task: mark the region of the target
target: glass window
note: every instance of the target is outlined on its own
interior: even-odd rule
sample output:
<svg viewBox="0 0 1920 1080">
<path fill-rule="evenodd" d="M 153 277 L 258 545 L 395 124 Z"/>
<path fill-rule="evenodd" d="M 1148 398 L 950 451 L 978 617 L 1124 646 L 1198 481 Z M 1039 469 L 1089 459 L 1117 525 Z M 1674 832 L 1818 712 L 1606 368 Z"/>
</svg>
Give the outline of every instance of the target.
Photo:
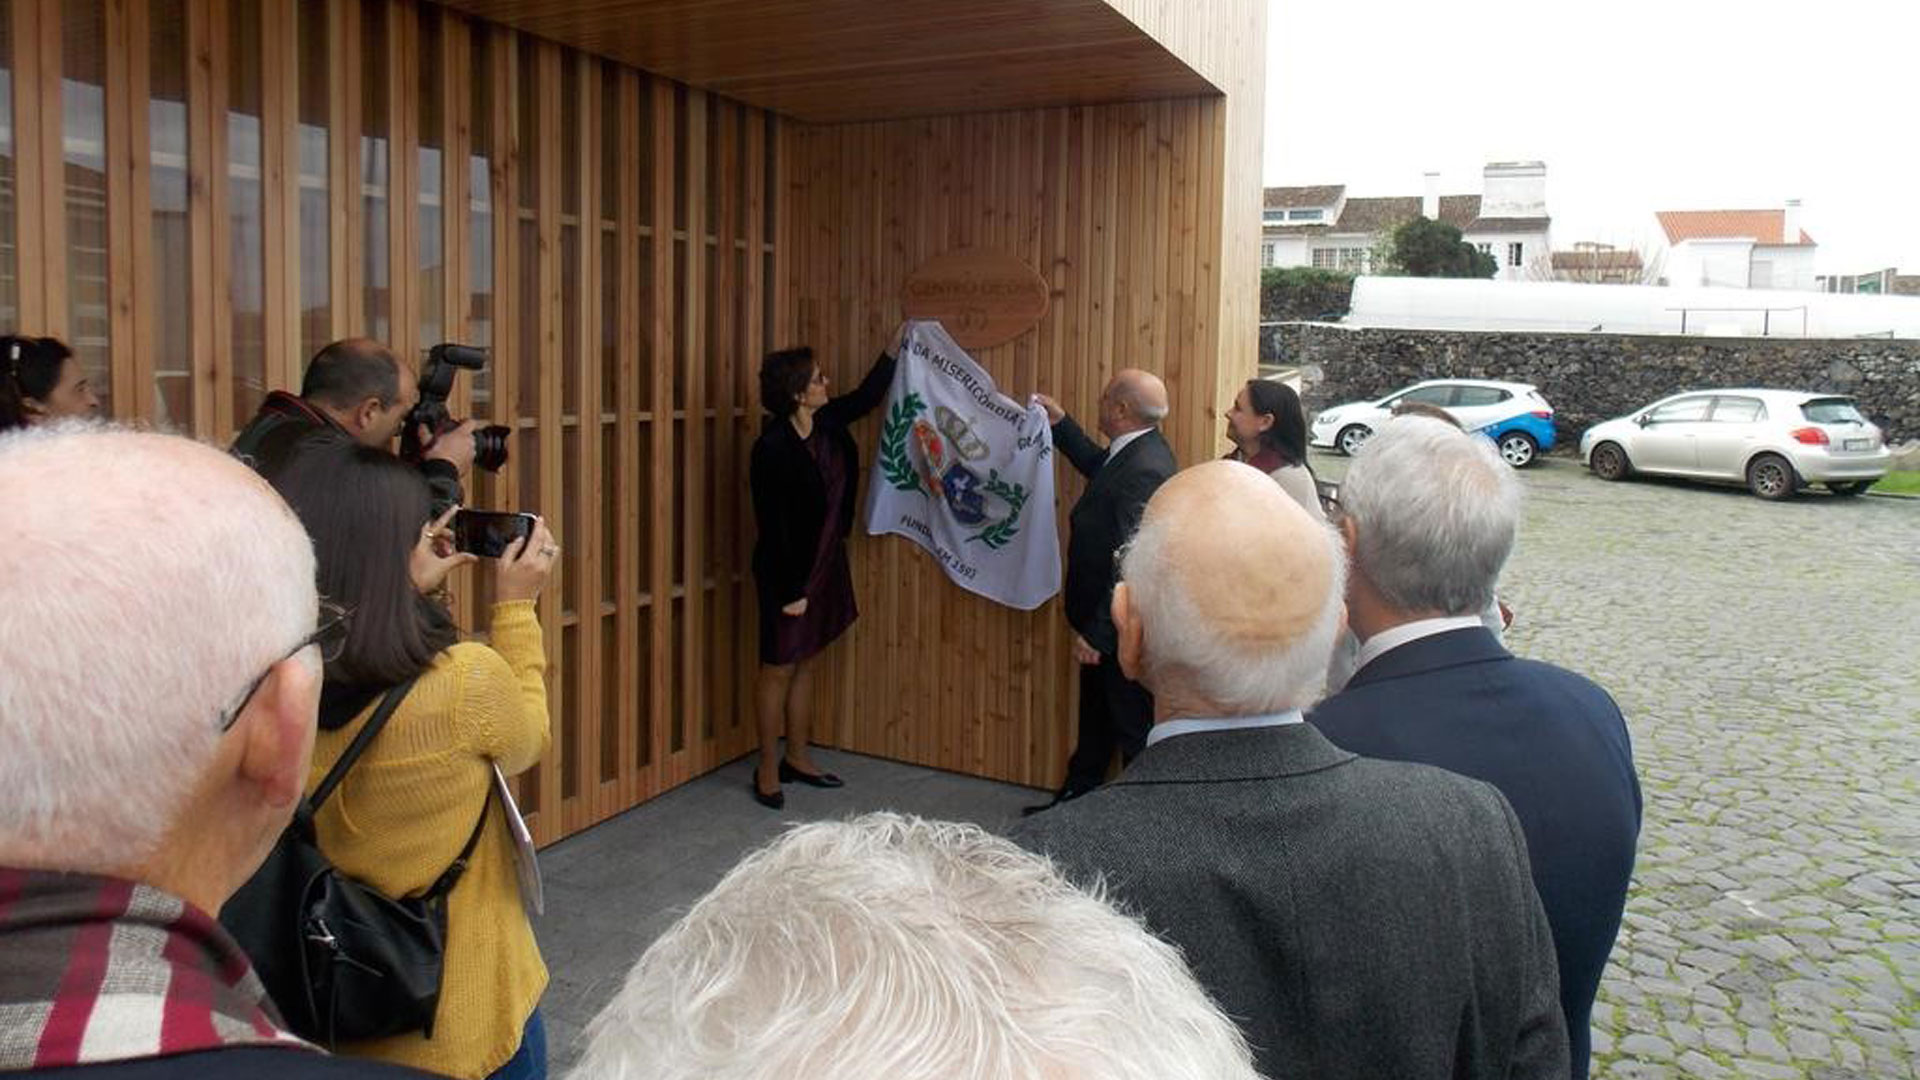
<svg viewBox="0 0 1920 1080">
<path fill-rule="evenodd" d="M 1517 242 L 1508 244 L 1508 266 L 1517 268 L 1523 264 L 1524 244 Z"/>
<path fill-rule="evenodd" d="M 1408 402 L 1417 402 L 1439 406 L 1451 405 L 1457 387 L 1451 384 L 1440 384 L 1431 386 L 1417 388 L 1409 391 L 1395 399 L 1393 403 Z"/>
<path fill-rule="evenodd" d="M 1460 406 L 1490 406 L 1509 400 L 1512 396 L 1509 391 L 1492 387 L 1462 386 L 1458 388 L 1452 404 Z"/>
<path fill-rule="evenodd" d="M 1320 209 L 1296 209 L 1288 211 L 1287 218 L 1291 221 L 1321 221 L 1324 216 L 1324 211 Z"/>
<path fill-rule="evenodd" d="M 302 357 L 309 358 L 332 339 L 333 306 L 330 255 L 330 143 L 331 41 L 327 0 L 301 0 L 299 15 L 299 112 L 298 133 L 299 247 Z"/>
<path fill-rule="evenodd" d="M 443 213 L 444 109 L 442 86 L 442 12 L 438 6 L 429 4 L 419 6 L 419 57 L 417 177 L 418 343 L 424 348 L 450 338 L 444 325 L 446 278 L 444 231 L 448 221 Z"/>
<path fill-rule="evenodd" d="M 1715 422 L 1746 423 L 1759 421 L 1766 416 L 1764 406 L 1760 400 L 1748 397 L 1735 397 L 1723 396 L 1715 399 L 1711 417 Z"/>
<path fill-rule="evenodd" d="M 383 342 L 390 340 L 392 311 L 389 275 L 388 218 L 390 175 L 389 153 L 387 0 L 363 0 L 361 14 L 362 116 L 360 176 L 363 222 L 362 234 L 364 334 Z"/>
<path fill-rule="evenodd" d="M 1698 421 L 1706 419 L 1713 398 L 1706 396 L 1694 396 L 1680 399 L 1663 404 L 1647 414 L 1647 419 L 1656 422 Z"/>
<path fill-rule="evenodd" d="M 1331 269 L 1337 266 L 1338 250 L 1331 248 L 1313 248 L 1311 255 L 1311 263 L 1314 268 Z"/>
<path fill-rule="evenodd" d="M 61 4 L 61 87 L 67 299 L 67 337 L 101 401 L 101 415 L 112 415 L 110 357 L 110 311 L 107 214 L 105 84 L 106 48 L 104 11 L 98 0 Z"/>
<path fill-rule="evenodd" d="M 463 334 L 467 343 L 490 348 L 494 343 L 494 220 L 491 170 L 494 141 L 493 93 L 491 32 L 483 25 L 471 23 L 469 122 L 471 138 L 468 164 L 468 203 L 469 255 L 467 319 Z M 492 417 L 493 362 L 474 374 L 471 399 L 475 416 Z"/>
<path fill-rule="evenodd" d="M 1287 213 L 1282 209 L 1266 209 L 1263 213 L 1263 224 L 1276 224 L 1284 222 Z"/>
<path fill-rule="evenodd" d="M 154 420 L 160 426 L 189 432 L 193 426 L 192 315 L 192 238 L 189 213 L 188 25 L 187 0 L 149 0 L 149 84 L 148 117 L 152 266 L 145 271 L 153 295 L 150 349 L 153 372 Z"/>
<path fill-rule="evenodd" d="M 234 4 L 229 7 L 230 54 L 227 107 L 227 199 L 228 289 L 231 308 L 231 343 L 233 424 L 242 426 L 254 413 L 266 394 L 262 95 L 264 42 L 259 4 Z"/>
<path fill-rule="evenodd" d="M 1359 271 L 1364 269 L 1367 257 L 1367 249 L 1356 247 L 1346 247 L 1339 249 L 1338 268 L 1344 271 Z"/>
<path fill-rule="evenodd" d="M 1846 423 L 1850 422 L 1867 423 L 1866 419 L 1852 400 L 1844 398 L 1824 398 L 1807 401 L 1801 405 L 1801 412 L 1810 421 L 1816 423 Z"/>
<path fill-rule="evenodd" d="M 11 0 L 0 0 L 0 325 L 10 328 L 20 326 L 18 286 L 17 213 L 15 190 L 17 168 L 13 124 Z"/>
</svg>

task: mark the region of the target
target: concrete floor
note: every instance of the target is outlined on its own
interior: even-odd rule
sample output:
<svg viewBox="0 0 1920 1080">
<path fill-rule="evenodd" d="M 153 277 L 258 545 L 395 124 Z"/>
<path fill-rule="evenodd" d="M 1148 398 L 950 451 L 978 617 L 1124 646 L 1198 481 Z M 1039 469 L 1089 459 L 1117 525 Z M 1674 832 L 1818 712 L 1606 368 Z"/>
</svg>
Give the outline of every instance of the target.
<svg viewBox="0 0 1920 1080">
<path fill-rule="evenodd" d="M 947 820 L 970 821 L 1000 832 L 1017 819 L 1020 808 L 1046 798 L 1036 790 L 840 752 L 816 749 L 815 761 L 848 782 L 844 789 L 823 790 L 790 783 L 784 811 L 773 812 L 756 804 L 748 790 L 753 758 L 744 758 L 541 852 L 547 910 L 536 922 L 537 937 L 551 975 L 542 1007 L 548 1029 L 552 1072 L 557 1076 L 577 1059 L 581 1031 L 620 985 L 629 968 L 645 948 L 746 853 L 778 835 L 787 824 L 836 818 L 883 809 Z"/>
</svg>

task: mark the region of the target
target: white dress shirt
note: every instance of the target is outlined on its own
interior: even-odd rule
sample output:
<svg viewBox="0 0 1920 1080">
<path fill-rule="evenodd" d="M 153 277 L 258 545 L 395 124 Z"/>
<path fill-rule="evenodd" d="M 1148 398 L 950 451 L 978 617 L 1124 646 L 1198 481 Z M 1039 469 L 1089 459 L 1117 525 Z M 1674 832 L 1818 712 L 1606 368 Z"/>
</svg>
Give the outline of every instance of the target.
<svg viewBox="0 0 1920 1080">
<path fill-rule="evenodd" d="M 1303 722 L 1301 710 L 1290 710 L 1280 713 L 1231 718 L 1181 718 L 1156 723 L 1150 730 L 1144 745 L 1150 746 L 1165 739 L 1192 733 L 1215 731 L 1230 731 L 1281 726 Z"/>
</svg>

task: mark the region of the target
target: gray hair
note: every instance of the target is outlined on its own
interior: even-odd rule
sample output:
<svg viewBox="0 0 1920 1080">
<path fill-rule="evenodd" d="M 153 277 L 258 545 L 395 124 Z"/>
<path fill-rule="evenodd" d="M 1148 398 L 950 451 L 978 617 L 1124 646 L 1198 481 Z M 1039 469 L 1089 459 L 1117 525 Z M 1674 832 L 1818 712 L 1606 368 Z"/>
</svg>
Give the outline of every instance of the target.
<svg viewBox="0 0 1920 1080">
<path fill-rule="evenodd" d="M 1134 610 L 1145 628 L 1144 683 L 1158 691 L 1178 681 L 1234 716 L 1256 715 L 1304 707 L 1317 698 L 1323 687 L 1334 643 L 1343 625 L 1346 561 L 1336 533 L 1323 522 L 1313 522 L 1312 543 L 1325 544 L 1331 575 L 1326 598 L 1307 633 L 1284 645 L 1252 645 L 1220 632 L 1199 609 L 1186 587 L 1186 576 L 1193 571 L 1171 542 L 1177 523 L 1167 515 L 1148 516 L 1124 552 L 1121 569 Z"/>
<path fill-rule="evenodd" d="M 621 989 L 589 1027 L 589 1044 L 572 1077 L 599 1080 L 786 1080 L 799 1076 L 887 1078 L 891 1080 L 1031 1080 L 1067 1076 L 1103 1080 L 1257 1080 L 1244 1038 L 1194 981 L 1178 952 L 1103 900 L 1066 882 L 1047 860 L 977 827 L 878 812 L 845 822 L 800 825 L 742 862 L 642 955 Z"/>
<path fill-rule="evenodd" d="M 0 837 L 59 857 L 62 870 L 121 871 L 150 857 L 216 754 L 222 710 L 235 707 L 251 681 L 288 653 L 316 624 L 315 562 L 301 524 L 266 484 L 227 454 L 183 438 L 72 422 L 8 433 L 0 443 L 0 651 Z"/>
<path fill-rule="evenodd" d="M 1438 611 L 1448 615 L 1477 614 L 1492 605 L 1497 579 L 1514 546 L 1520 517 L 1521 492 L 1519 483 L 1490 440 L 1426 417 L 1406 416 L 1388 420 L 1357 454 L 1340 489 L 1340 507 L 1356 528 L 1354 563 L 1384 601 L 1400 611 Z"/>
</svg>

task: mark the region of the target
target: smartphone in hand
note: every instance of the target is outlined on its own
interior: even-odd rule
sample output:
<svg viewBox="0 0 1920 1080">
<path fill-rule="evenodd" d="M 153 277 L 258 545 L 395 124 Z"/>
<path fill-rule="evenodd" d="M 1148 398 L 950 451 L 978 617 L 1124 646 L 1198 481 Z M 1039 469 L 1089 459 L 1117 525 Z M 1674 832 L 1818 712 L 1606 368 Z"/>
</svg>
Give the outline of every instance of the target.
<svg viewBox="0 0 1920 1080">
<path fill-rule="evenodd" d="M 501 558 L 530 536 L 536 519 L 532 513 L 477 511 L 463 508 L 457 511 L 451 523 L 455 549 L 485 558 Z"/>
</svg>

